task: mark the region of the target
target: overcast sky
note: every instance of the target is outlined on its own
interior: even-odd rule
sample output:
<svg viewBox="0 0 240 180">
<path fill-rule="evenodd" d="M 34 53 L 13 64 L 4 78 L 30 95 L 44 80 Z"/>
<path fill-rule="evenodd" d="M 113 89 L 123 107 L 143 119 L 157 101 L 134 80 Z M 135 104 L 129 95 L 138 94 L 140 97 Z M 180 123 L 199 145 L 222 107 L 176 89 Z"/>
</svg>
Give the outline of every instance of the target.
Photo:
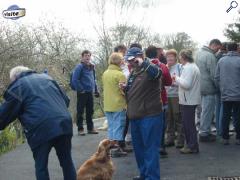
<svg viewBox="0 0 240 180">
<path fill-rule="evenodd" d="M 159 0 L 153 7 L 147 8 L 138 8 L 132 11 L 129 15 L 129 24 L 136 23 L 134 24 L 139 24 L 143 22 L 146 27 L 151 27 L 151 30 L 161 34 L 179 32 L 186 32 L 197 42 L 202 45 L 214 38 L 218 38 L 223 41 L 227 39 L 223 35 L 223 31 L 227 24 L 233 22 L 234 18 L 236 19 L 238 15 L 237 11 L 240 9 L 240 0 L 235 0 L 239 3 L 239 7 L 232 9 L 228 14 L 226 11 L 230 5 L 231 0 Z M 53 16 L 63 23 L 65 27 L 74 32 L 83 32 L 86 36 L 90 38 L 94 37 L 94 30 L 92 24 L 94 22 L 95 14 L 94 10 L 89 8 L 89 2 L 93 2 L 90 0 L 1 0 L 0 3 L 1 11 L 7 9 L 10 5 L 15 4 L 23 8 L 26 8 L 26 16 L 16 21 L 4 19 L 1 15 L 0 20 L 7 21 L 11 21 L 11 23 L 24 24 L 38 24 L 40 19 L 47 18 L 52 19 Z M 110 7 L 107 7 L 106 12 L 106 22 L 107 26 L 113 26 L 115 22 L 114 10 Z"/>
</svg>

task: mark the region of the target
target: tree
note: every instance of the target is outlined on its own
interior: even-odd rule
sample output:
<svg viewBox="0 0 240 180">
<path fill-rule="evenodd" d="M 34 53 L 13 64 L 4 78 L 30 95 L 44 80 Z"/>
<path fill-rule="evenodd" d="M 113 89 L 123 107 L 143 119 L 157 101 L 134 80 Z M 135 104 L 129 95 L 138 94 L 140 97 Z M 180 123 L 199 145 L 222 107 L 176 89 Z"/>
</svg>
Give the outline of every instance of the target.
<svg viewBox="0 0 240 180">
<path fill-rule="evenodd" d="M 187 33 L 183 32 L 179 32 L 175 34 L 170 34 L 163 36 L 163 40 L 164 48 L 169 49 L 174 49 L 178 51 L 179 52 L 183 49 L 188 49 L 195 50 L 197 45 Z"/>
<path fill-rule="evenodd" d="M 238 17 L 235 23 L 228 24 L 226 29 L 225 30 L 224 35 L 230 40 L 235 42 L 240 43 L 240 18 Z M 239 10 L 239 14 L 240 16 L 240 12 Z"/>
</svg>

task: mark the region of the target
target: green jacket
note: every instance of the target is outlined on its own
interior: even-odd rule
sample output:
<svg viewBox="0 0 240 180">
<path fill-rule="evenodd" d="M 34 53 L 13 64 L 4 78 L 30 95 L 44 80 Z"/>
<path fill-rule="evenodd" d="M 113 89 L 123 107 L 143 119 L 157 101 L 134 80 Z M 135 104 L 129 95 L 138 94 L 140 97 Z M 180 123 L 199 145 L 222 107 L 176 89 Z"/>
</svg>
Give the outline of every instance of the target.
<svg viewBox="0 0 240 180">
<path fill-rule="evenodd" d="M 121 111 L 126 108 L 126 102 L 125 97 L 123 92 L 119 87 L 119 83 L 124 82 L 126 82 L 126 78 L 123 73 L 120 67 L 111 64 L 108 68 L 103 74 L 102 79 L 103 83 L 103 87 L 104 105 L 104 111 L 107 112 L 116 112 Z"/>
<path fill-rule="evenodd" d="M 213 51 L 209 48 L 205 46 L 197 53 L 196 58 L 196 63 L 199 68 L 201 75 L 200 86 L 201 84 L 201 95 L 212 95 L 217 93 L 218 92 L 217 88 L 215 84 L 215 79 L 214 79 L 216 67 L 217 65 L 217 59 Z"/>
</svg>

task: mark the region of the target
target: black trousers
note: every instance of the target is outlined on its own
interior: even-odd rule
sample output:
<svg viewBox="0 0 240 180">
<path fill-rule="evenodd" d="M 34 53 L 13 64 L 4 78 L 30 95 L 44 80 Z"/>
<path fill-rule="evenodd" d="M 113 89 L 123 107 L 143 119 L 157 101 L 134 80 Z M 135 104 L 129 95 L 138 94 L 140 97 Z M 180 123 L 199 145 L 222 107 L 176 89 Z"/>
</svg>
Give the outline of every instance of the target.
<svg viewBox="0 0 240 180">
<path fill-rule="evenodd" d="M 223 104 L 223 111 L 222 124 L 223 136 L 222 134 L 223 139 L 229 139 L 229 125 L 231 117 L 232 116 L 234 120 L 234 125 L 236 132 L 236 139 L 240 139 L 240 101 L 224 101 Z"/>
<path fill-rule="evenodd" d="M 192 150 L 199 150 L 198 140 L 197 136 L 197 132 L 195 122 L 195 112 L 197 105 L 180 105 L 180 110 L 182 117 L 183 128 L 184 130 L 186 143 L 189 149 L 190 148 Z"/>
<path fill-rule="evenodd" d="M 94 127 L 92 119 L 93 114 L 94 110 L 93 94 L 89 92 L 90 93 L 83 93 L 77 92 L 77 122 L 76 122 L 78 129 L 78 131 L 84 129 L 83 124 L 83 116 L 85 108 L 86 108 L 86 118 L 87 130 L 90 131 L 94 129 Z"/>
<path fill-rule="evenodd" d="M 64 180 L 76 180 L 76 171 L 73 162 L 71 154 L 71 141 L 72 135 L 62 135 L 44 143 L 32 150 L 34 159 L 35 161 L 35 169 L 36 179 L 39 180 L 48 180 L 50 179 L 48 169 L 48 160 L 49 154 L 53 146 L 55 148 L 56 152 L 58 158 L 63 171 Z"/>
</svg>

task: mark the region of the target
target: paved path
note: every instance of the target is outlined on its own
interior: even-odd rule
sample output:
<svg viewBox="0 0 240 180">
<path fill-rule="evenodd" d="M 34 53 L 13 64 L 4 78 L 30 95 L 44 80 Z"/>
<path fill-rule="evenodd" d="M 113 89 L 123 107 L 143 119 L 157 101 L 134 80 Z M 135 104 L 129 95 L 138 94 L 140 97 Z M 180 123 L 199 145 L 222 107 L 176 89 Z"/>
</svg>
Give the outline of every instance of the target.
<svg viewBox="0 0 240 180">
<path fill-rule="evenodd" d="M 207 180 L 209 176 L 240 176 L 240 146 L 235 145 L 233 141 L 228 147 L 217 143 L 205 144 L 200 144 L 200 153 L 197 155 L 182 155 L 174 148 L 168 148 L 169 157 L 161 160 L 161 174 L 162 180 Z M 24 144 L 19 146 L 14 150 L 0 157 L 0 180 L 35 180 L 34 169 L 34 163 L 31 152 L 27 144 Z M 73 141 L 73 152 L 74 162 L 77 168 L 96 151 L 99 141 L 106 137 L 106 132 L 102 132 L 98 135 L 87 135 L 84 137 L 80 137 L 74 134 Z M 134 154 L 129 154 L 127 157 L 114 159 L 113 160 L 116 167 L 116 171 L 113 180 L 131 180 L 133 176 L 138 175 L 138 173 L 134 157 Z M 61 170 L 54 150 L 50 153 L 49 164 L 49 169 L 51 180 L 59 180 L 63 179 Z M 97 121 L 96 126 L 100 125 L 101 121 Z"/>
</svg>

